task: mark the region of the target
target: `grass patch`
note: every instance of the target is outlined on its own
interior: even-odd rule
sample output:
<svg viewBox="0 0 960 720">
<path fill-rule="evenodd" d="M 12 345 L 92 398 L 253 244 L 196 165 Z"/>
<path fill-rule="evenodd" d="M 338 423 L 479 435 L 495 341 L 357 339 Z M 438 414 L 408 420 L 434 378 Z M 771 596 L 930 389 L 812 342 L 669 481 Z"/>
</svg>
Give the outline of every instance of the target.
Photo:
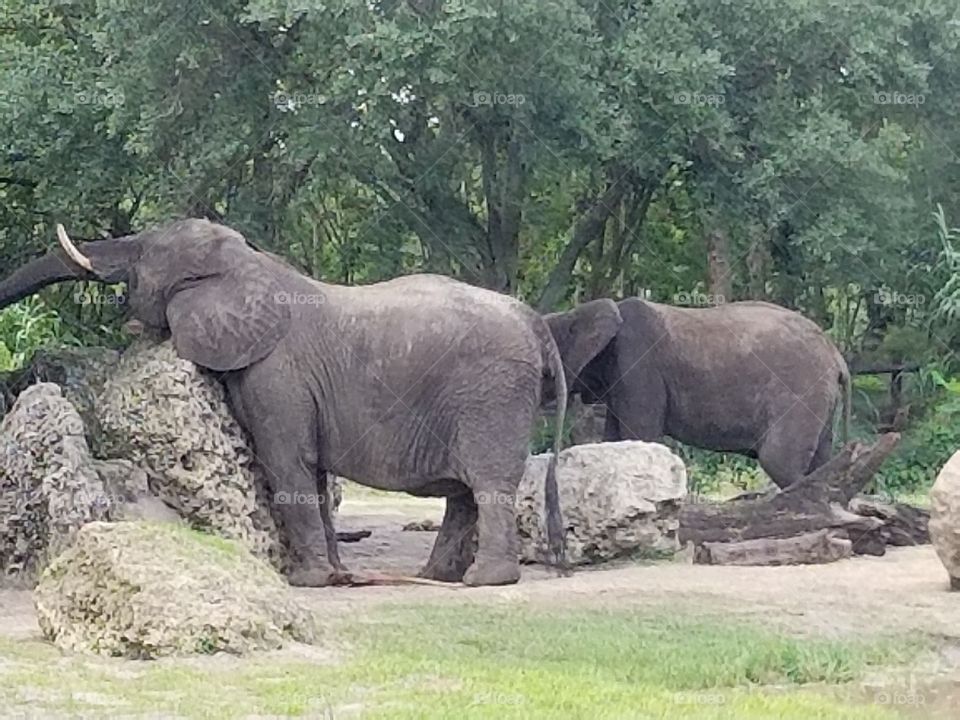
<svg viewBox="0 0 960 720">
<path fill-rule="evenodd" d="M 335 665 L 293 659 L 289 655 L 138 662 L 62 656 L 53 648 L 34 641 L 0 641 L 0 705 L 14 712 L 29 710 L 53 717 L 59 714 L 173 714 L 201 718 L 259 715 L 391 718 L 678 718 L 878 719 L 895 717 L 886 708 L 843 701 L 825 687 L 855 680 L 872 667 L 906 664 L 930 644 L 896 637 L 843 641 L 794 638 L 752 626 L 645 614 L 638 611 L 547 612 L 518 607 L 496 608 L 467 605 L 382 608 L 362 617 L 344 618 L 339 627 L 340 639 L 351 648 L 344 663 Z"/>
</svg>

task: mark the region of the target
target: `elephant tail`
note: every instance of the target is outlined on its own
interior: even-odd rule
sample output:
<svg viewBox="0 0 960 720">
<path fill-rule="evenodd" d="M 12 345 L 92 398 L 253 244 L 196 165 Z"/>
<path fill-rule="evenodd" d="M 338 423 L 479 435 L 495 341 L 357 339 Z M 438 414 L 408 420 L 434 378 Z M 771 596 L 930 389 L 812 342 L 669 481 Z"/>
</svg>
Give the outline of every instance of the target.
<svg viewBox="0 0 960 720">
<path fill-rule="evenodd" d="M 548 463 L 544 490 L 547 543 L 550 559 L 555 566 L 563 570 L 568 569 L 565 548 L 565 532 L 562 513 L 560 506 L 557 478 L 558 459 L 562 446 L 567 400 L 567 388 L 562 359 L 552 334 L 543 320 L 539 319 L 538 333 L 542 343 L 545 368 L 553 378 L 556 391 L 556 407 L 553 451 Z"/>
<path fill-rule="evenodd" d="M 841 440 L 844 445 L 848 444 L 849 438 L 852 397 L 852 383 L 850 369 L 845 361 L 841 356 L 840 361 L 840 370 L 839 381 L 842 388 L 843 394 L 841 401 L 843 406 L 841 420 Z"/>
</svg>

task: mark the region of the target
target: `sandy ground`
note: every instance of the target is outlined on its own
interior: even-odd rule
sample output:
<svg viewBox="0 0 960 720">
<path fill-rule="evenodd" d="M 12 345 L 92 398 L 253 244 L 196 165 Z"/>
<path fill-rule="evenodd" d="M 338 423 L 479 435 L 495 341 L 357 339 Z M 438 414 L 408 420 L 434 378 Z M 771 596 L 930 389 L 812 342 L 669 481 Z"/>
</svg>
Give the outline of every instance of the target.
<svg viewBox="0 0 960 720">
<path fill-rule="evenodd" d="M 473 603 L 572 609 L 629 609 L 745 620 L 803 636 L 832 637 L 923 634 L 937 638 L 939 650 L 914 667 L 883 673 L 850 687 L 828 688 L 832 692 L 867 704 L 892 693 L 921 693 L 924 706 L 895 708 L 904 720 L 960 717 L 960 593 L 949 593 L 947 577 L 931 546 L 891 549 L 884 558 L 858 557 L 827 565 L 773 568 L 697 566 L 682 561 L 645 564 L 626 563 L 581 570 L 569 577 L 558 577 L 550 568 L 526 566 L 520 584 L 500 588 L 432 587 L 418 586 L 297 589 L 293 591 L 317 613 L 318 620 L 375 615 L 378 608 L 391 603 Z M 403 526 L 412 521 L 441 520 L 442 502 L 394 496 L 364 495 L 346 499 L 339 519 L 339 530 L 372 530 L 371 538 L 341 546 L 342 558 L 349 569 L 412 576 L 427 559 L 436 533 L 404 531 Z M 0 588 L 0 638 L 41 639 L 30 591 Z M 239 662 L 234 658 L 205 658 L 203 662 Z M 332 656 L 305 658 L 323 664 L 334 660 Z"/>
<path fill-rule="evenodd" d="M 752 567 L 696 566 L 683 562 L 617 565 L 581 570 L 569 577 L 557 577 L 553 571 L 539 566 L 526 566 L 520 584 L 504 588 L 426 587 L 422 586 L 295 589 L 296 594 L 319 612 L 341 618 L 344 612 L 357 613 L 384 603 L 446 602 L 513 603 L 570 608 L 635 607 L 663 607 L 706 615 L 734 616 L 784 628 L 791 632 L 830 635 L 920 632 L 960 643 L 960 593 L 949 593 L 947 577 L 931 546 L 890 549 L 885 557 L 857 557 L 827 565 L 770 568 Z M 374 533 L 363 541 L 341 545 L 342 560 L 351 570 L 413 575 L 428 557 L 436 533 L 402 531 L 403 525 L 413 520 L 441 520 L 442 502 L 377 496 L 345 500 L 338 527 L 343 530 L 369 529 Z M 22 590 L 0 590 L 0 636 L 39 636 L 30 593 Z"/>
<path fill-rule="evenodd" d="M 858 557 L 823 566 L 767 567 L 697 566 L 682 562 L 623 565 L 581 570 L 570 577 L 558 578 L 551 569 L 527 565 L 519 585 L 503 588 L 439 588 L 412 586 L 398 587 L 336 588 L 297 591 L 313 607 L 337 611 L 340 604 L 353 610 L 386 602 L 511 602 L 575 608 L 663 606 L 703 613 L 741 616 L 801 632 L 820 635 L 915 631 L 960 641 L 960 593 L 948 593 L 948 578 L 932 547 L 892 548 L 884 557 Z M 349 568 L 412 575 L 427 560 L 435 534 L 431 532 L 405 532 L 400 528 L 410 520 L 441 519 L 442 505 L 438 502 L 413 500 L 390 505 L 376 499 L 345 502 L 340 523 L 341 529 L 372 529 L 371 538 L 342 546 L 343 559 Z"/>
</svg>

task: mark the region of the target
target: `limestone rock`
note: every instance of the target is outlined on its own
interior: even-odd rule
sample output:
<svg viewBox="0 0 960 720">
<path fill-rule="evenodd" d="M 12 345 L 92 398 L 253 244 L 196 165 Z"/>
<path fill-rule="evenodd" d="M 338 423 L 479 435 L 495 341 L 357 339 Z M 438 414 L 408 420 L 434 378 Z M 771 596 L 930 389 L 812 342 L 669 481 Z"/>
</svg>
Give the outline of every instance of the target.
<svg viewBox="0 0 960 720">
<path fill-rule="evenodd" d="M 32 582 L 50 559 L 68 546 L 81 526 L 90 521 L 106 518 L 112 502 L 95 468 L 84 437 L 81 417 L 55 384 L 39 383 L 24 390 L 0 426 L 0 569 L 5 575 L 28 583 Z"/>
<path fill-rule="evenodd" d="M 25 367 L 12 373 L 7 381 L 10 391 L 14 396 L 32 384 L 47 382 L 60 386 L 63 395 L 75 408 L 83 421 L 87 439 L 91 442 L 97 435 L 97 423 L 93 407 L 96 396 L 100 391 L 107 378 L 119 362 L 120 354 L 117 350 L 103 347 L 61 347 L 37 349 Z"/>
<path fill-rule="evenodd" d="M 641 554 L 657 555 L 674 552 L 679 549 L 677 538 L 680 505 L 686 494 L 686 472 L 682 460 L 662 444 L 632 441 L 573 446 L 560 453 L 557 470 L 560 502 L 565 524 L 568 559 L 575 564 L 598 563 L 616 558 Z M 543 509 L 543 487 L 550 454 L 529 457 L 517 497 L 517 519 L 521 542 L 521 556 L 524 561 L 537 561 L 544 557 L 546 549 Z"/>
<path fill-rule="evenodd" d="M 170 341 L 161 344 L 143 343 L 129 349 L 95 401 L 101 435 L 98 444 L 103 454 L 125 458 L 146 469 L 151 479 L 151 490 L 195 527 L 243 542 L 257 555 L 270 558 L 282 567 L 283 549 L 270 509 L 269 493 L 254 471 L 254 455 L 244 432 L 230 412 L 223 386 L 213 377 L 177 355 Z"/>
<path fill-rule="evenodd" d="M 241 654 L 255 650 L 279 648 L 290 639 L 311 643 L 317 634 L 312 615 L 294 600 L 284 580 L 266 563 L 252 556 L 243 545 L 175 525 L 132 522 L 86 524 L 71 547 L 52 562 L 42 576 L 34 594 L 39 625 L 45 637 L 62 649 L 134 658 L 151 658 L 169 655 L 222 652 Z"/>
<path fill-rule="evenodd" d="M 960 450 L 952 456 L 941 470 L 930 492 L 931 506 L 929 529 L 932 542 L 941 561 L 949 574 L 952 589 L 960 591 Z"/>
</svg>

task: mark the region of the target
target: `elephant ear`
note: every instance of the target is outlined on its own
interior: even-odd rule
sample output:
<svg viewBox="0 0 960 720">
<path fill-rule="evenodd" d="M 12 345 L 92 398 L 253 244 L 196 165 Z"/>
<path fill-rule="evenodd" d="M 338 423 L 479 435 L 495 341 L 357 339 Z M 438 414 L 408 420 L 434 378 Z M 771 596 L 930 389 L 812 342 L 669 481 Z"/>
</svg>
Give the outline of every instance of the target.
<svg viewBox="0 0 960 720">
<path fill-rule="evenodd" d="M 608 299 L 601 299 L 585 303 L 566 313 L 558 313 L 545 316 L 556 341 L 569 381 L 578 376 L 583 370 L 616 336 L 623 321 L 616 303 Z"/>
<path fill-rule="evenodd" d="M 290 305 L 283 302 L 285 295 L 278 284 L 275 276 L 257 264 L 251 263 L 230 271 L 192 280 L 176 291 L 167 306 L 166 316 L 178 355 L 203 367 L 218 371 L 238 370 L 259 361 L 268 355 L 290 329 Z"/>
</svg>

